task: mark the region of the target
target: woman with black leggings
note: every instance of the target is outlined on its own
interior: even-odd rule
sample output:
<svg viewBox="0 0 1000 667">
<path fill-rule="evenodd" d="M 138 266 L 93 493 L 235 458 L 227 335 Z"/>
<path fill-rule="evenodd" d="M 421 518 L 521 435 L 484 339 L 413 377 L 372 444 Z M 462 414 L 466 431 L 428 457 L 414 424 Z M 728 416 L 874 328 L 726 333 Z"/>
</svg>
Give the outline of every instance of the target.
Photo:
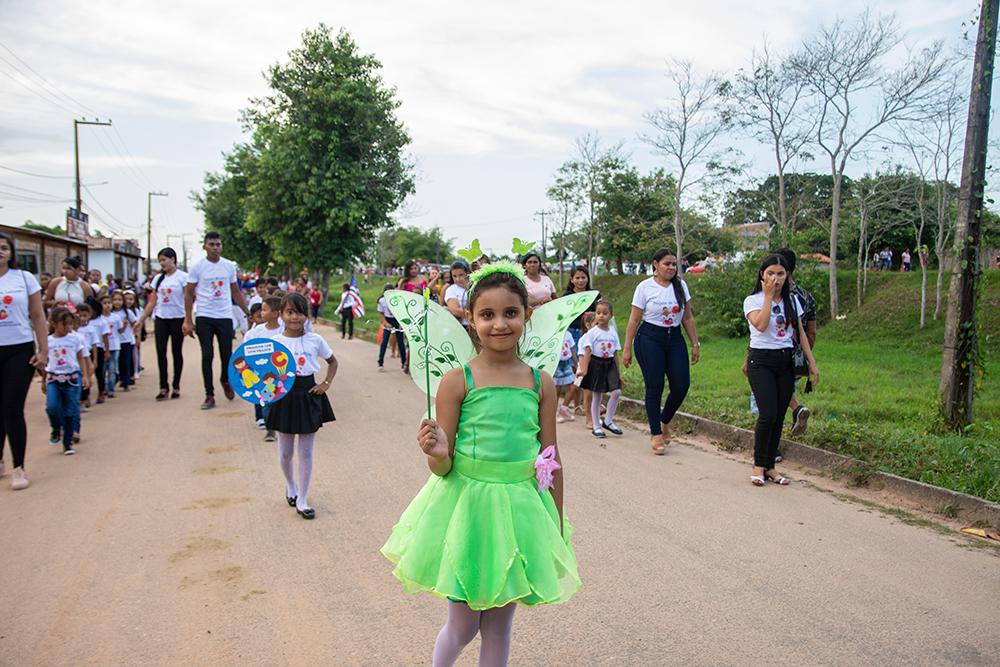
<svg viewBox="0 0 1000 667">
<path fill-rule="evenodd" d="M 18 269 L 15 242 L 12 236 L 0 231 L 0 477 L 7 471 L 3 458 L 4 442 L 9 440 L 13 466 L 11 488 L 15 490 L 25 489 L 30 485 L 24 469 L 27 433 L 24 412 L 25 402 L 35 370 L 43 370 L 47 364 L 48 350 L 48 332 L 43 308 L 40 285 L 32 273 Z"/>
<path fill-rule="evenodd" d="M 805 353 L 814 386 L 819 380 L 819 373 L 806 336 L 801 317 L 803 312 L 798 300 L 791 297 L 786 264 L 782 255 L 772 254 L 764 258 L 760 266 L 753 293 L 744 299 L 744 312 L 750 326 L 750 340 L 747 368 L 748 380 L 759 409 L 754 440 L 754 466 L 750 481 L 756 486 L 764 486 L 765 480 L 786 486 L 789 481 L 774 470 L 785 415 L 794 390 L 793 349 L 796 338 Z"/>
<path fill-rule="evenodd" d="M 184 337 L 182 330 L 185 315 L 184 304 L 184 290 L 188 277 L 187 273 L 177 268 L 177 254 L 171 247 L 165 247 L 157 253 L 162 272 L 153 279 L 145 309 L 135 325 L 136 332 L 140 333 L 148 316 L 152 314 L 154 318 L 154 332 L 158 363 L 160 391 L 156 396 L 156 401 L 180 398 L 180 381 L 183 368 L 183 355 L 182 350 Z M 173 360 L 172 393 L 168 380 L 168 364 L 167 353 L 168 341 L 171 349 Z"/>
<path fill-rule="evenodd" d="M 663 455 L 671 437 L 669 424 L 685 398 L 690 385 L 690 369 L 687 346 L 681 331 L 682 326 L 691 342 L 690 364 L 696 364 L 700 357 L 700 344 L 695 323 L 689 305 L 691 297 L 687 284 L 678 276 L 678 259 L 674 250 L 662 249 L 654 254 L 652 264 L 653 276 L 638 285 L 634 293 L 623 352 L 622 361 L 626 368 L 631 365 L 633 349 L 642 372 L 645 388 L 645 407 L 651 435 L 651 447 L 654 454 Z M 669 392 L 661 410 L 660 404 L 664 388 L 664 376 L 669 384 Z"/>
</svg>

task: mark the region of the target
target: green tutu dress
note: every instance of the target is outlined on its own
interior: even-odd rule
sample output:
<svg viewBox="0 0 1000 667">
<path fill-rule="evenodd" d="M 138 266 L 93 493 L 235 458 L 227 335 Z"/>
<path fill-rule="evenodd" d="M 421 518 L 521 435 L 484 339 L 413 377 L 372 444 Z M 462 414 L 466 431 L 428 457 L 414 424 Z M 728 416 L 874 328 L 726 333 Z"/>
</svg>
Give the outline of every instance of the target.
<svg viewBox="0 0 1000 667">
<path fill-rule="evenodd" d="M 581 586 L 571 539 L 572 528 L 567 521 L 560 535 L 558 513 L 550 491 L 538 492 L 534 464 L 539 451 L 539 374 L 535 369 L 535 390 L 513 387 L 474 387 L 470 369 L 465 366 L 467 393 L 461 408 L 452 467 L 447 476 L 432 476 L 404 512 L 381 551 L 395 566 L 393 572 L 408 593 L 425 591 L 449 600 L 466 602 L 473 611 L 501 607 L 515 601 L 529 606 L 567 602 Z"/>
</svg>

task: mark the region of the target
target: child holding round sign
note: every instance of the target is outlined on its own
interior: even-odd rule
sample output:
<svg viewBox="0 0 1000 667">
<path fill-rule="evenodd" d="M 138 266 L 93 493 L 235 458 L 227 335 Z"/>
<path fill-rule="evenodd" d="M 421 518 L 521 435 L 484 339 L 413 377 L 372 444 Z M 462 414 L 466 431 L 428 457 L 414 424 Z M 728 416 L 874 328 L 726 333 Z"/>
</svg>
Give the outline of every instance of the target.
<svg viewBox="0 0 1000 667">
<path fill-rule="evenodd" d="M 312 473 L 312 457 L 315 434 L 324 423 L 334 421 L 335 417 L 326 392 L 337 372 L 338 362 L 328 344 L 319 334 L 306 332 L 304 327 L 309 315 L 309 304 L 305 297 L 297 293 L 290 293 L 283 297 L 281 303 L 281 317 L 284 323 L 284 331 L 271 339 L 289 349 L 297 377 L 286 397 L 272 404 L 266 420 L 266 430 L 278 432 L 279 460 L 286 482 L 286 499 L 304 519 L 314 519 L 315 511 L 308 505 L 307 495 Z M 326 378 L 317 385 L 313 375 L 320 370 L 319 359 L 327 361 Z M 298 480 L 294 475 L 292 465 L 296 435 L 298 435 Z"/>
</svg>

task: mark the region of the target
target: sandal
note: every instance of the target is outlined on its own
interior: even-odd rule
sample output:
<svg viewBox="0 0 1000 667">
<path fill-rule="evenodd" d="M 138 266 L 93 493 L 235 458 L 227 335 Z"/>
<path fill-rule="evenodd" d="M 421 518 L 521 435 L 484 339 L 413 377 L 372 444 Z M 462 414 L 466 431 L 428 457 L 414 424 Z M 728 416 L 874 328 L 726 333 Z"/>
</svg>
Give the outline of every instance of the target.
<svg viewBox="0 0 1000 667">
<path fill-rule="evenodd" d="M 179 390 L 173 390 L 170 395 L 170 399 L 176 399 L 180 398 L 180 394 Z"/>
<path fill-rule="evenodd" d="M 754 486 L 761 487 L 765 486 L 765 479 L 764 475 L 751 475 L 750 478 L 751 482 Z"/>
<path fill-rule="evenodd" d="M 779 474 L 776 478 L 768 475 L 765 475 L 767 481 L 774 483 L 778 485 L 790 485 L 790 480 Z"/>
<path fill-rule="evenodd" d="M 154 399 L 157 401 L 162 401 L 167 399 L 169 394 L 168 390 L 164 389 L 161 389 Z"/>
<path fill-rule="evenodd" d="M 666 443 L 662 442 L 651 442 L 651 447 L 653 454 L 663 456 L 661 455 L 665 455 L 666 449 Z"/>
</svg>

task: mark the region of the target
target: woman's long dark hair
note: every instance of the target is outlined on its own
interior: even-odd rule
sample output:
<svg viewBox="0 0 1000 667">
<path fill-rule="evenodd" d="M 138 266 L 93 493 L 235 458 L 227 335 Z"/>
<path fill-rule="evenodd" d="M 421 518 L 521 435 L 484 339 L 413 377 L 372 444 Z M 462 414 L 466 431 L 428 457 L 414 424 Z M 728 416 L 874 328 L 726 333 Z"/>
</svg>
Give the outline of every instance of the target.
<svg viewBox="0 0 1000 667">
<path fill-rule="evenodd" d="M 671 281 L 675 295 L 675 298 L 679 306 L 683 308 L 686 302 L 682 281 L 680 277 L 680 267 L 679 262 L 674 276 Z M 653 255 L 652 261 L 658 263 L 668 256 L 672 256 L 678 259 L 675 251 L 668 248 L 662 248 Z"/>
<path fill-rule="evenodd" d="M 15 240 L 13 236 L 5 232 L 0 232 L 0 240 L 6 241 L 11 250 L 11 256 L 8 264 L 8 268 L 13 269 L 18 269 Z"/>
<path fill-rule="evenodd" d="M 781 289 L 781 297 L 786 317 L 792 324 L 796 336 L 798 332 L 798 315 L 792 303 L 790 289 L 790 282 L 788 278 L 790 274 L 786 260 L 781 254 L 773 253 L 764 257 L 760 265 L 757 275 L 753 292 L 755 294 L 763 290 L 762 276 L 766 268 L 775 265 L 781 265 L 786 271 L 786 277 Z M 771 308 L 771 304 L 763 304 L 763 308 Z"/>
<path fill-rule="evenodd" d="M 573 282 L 573 279 L 578 272 L 581 272 L 585 274 L 587 278 L 587 284 L 584 291 L 592 290 L 590 271 L 583 265 L 579 265 L 572 268 L 569 273 L 569 279 L 565 290 L 564 295 L 570 295 L 575 293 Z"/>
<path fill-rule="evenodd" d="M 177 255 L 175 250 L 170 247 L 165 247 L 157 253 L 157 258 L 162 257 L 171 258 L 177 267 Z M 152 290 L 155 291 L 166 275 L 166 271 L 161 269 L 157 277 L 151 283 Z"/>
</svg>

